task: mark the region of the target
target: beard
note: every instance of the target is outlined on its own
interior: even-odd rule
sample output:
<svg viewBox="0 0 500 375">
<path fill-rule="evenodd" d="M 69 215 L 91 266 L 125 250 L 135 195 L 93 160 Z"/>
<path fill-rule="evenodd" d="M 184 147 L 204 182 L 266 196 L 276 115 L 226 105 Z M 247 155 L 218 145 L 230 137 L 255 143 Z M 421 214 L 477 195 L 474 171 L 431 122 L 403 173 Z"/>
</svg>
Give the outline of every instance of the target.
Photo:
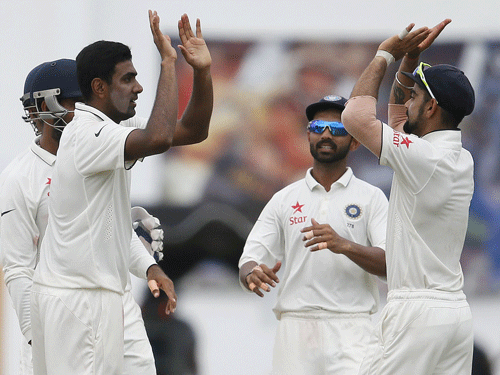
<svg viewBox="0 0 500 375">
<path fill-rule="evenodd" d="M 408 120 L 404 123 L 403 128 L 404 132 L 407 134 L 413 134 L 413 133 L 416 128 L 416 124 L 414 123 L 410 123 L 410 121 Z"/>
<path fill-rule="evenodd" d="M 405 133 L 410 134 L 416 134 L 415 132 L 419 127 L 422 121 L 423 109 L 423 103 L 418 110 L 418 114 L 417 118 L 413 121 L 409 121 L 408 110 L 407 113 L 407 119 L 403 126 L 403 129 Z"/>
<path fill-rule="evenodd" d="M 339 149 L 335 143 L 328 141 L 319 142 L 315 145 L 310 143 L 310 152 L 314 159 L 318 162 L 328 164 L 336 162 L 345 159 L 347 156 L 352 141 L 344 147 Z M 318 149 L 325 144 L 329 144 L 332 148 L 333 153 L 322 154 Z"/>
</svg>

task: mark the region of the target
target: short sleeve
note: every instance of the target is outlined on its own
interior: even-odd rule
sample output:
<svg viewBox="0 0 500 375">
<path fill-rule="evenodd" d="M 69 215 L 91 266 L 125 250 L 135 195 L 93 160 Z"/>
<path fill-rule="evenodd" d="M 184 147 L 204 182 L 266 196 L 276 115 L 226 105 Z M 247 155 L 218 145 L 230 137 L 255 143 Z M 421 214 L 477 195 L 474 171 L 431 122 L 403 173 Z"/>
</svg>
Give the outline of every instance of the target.
<svg viewBox="0 0 500 375">
<path fill-rule="evenodd" d="M 435 154 L 435 148 L 427 141 L 414 135 L 405 134 L 393 129 L 386 124 L 383 124 L 382 133 L 382 149 L 380 159 L 380 164 L 390 167 L 395 172 L 395 177 L 404 183 L 404 185 L 414 192 L 418 192 L 427 182 L 434 171 L 439 158 Z"/>
<path fill-rule="evenodd" d="M 76 132 L 75 145 L 75 161 L 78 172 L 85 176 L 101 172 L 125 168 L 125 143 L 129 134 L 137 128 L 133 127 L 126 127 L 110 122 L 97 122 L 86 128 Z"/>
</svg>

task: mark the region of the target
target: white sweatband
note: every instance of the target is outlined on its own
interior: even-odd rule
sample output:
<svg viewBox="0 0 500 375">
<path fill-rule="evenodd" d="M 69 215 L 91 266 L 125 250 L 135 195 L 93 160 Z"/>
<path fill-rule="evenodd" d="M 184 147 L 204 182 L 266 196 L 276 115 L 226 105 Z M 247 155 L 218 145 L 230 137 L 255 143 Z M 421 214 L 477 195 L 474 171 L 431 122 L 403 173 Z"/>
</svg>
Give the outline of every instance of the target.
<svg viewBox="0 0 500 375">
<path fill-rule="evenodd" d="M 406 28 L 402 30 L 398 36 L 400 40 L 401 40 L 409 34 L 409 32 Z"/>
<path fill-rule="evenodd" d="M 377 57 L 378 56 L 383 57 L 386 61 L 388 67 L 392 62 L 396 61 L 395 60 L 394 56 L 390 53 L 386 51 L 382 50 L 378 50 L 375 56 Z"/>
</svg>

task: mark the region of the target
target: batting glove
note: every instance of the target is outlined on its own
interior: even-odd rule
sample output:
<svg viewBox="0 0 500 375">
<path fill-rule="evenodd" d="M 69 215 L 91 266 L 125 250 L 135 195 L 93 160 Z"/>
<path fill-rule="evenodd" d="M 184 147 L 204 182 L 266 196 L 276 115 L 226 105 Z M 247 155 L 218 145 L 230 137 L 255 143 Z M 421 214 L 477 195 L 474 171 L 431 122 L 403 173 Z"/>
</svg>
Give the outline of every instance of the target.
<svg viewBox="0 0 500 375">
<path fill-rule="evenodd" d="M 131 209 L 132 224 L 133 228 L 141 241 L 149 252 L 154 258 L 158 262 L 162 260 L 164 255 L 163 252 L 163 246 L 164 232 L 161 227 L 159 219 L 151 215 L 142 207 L 136 206 Z"/>
</svg>

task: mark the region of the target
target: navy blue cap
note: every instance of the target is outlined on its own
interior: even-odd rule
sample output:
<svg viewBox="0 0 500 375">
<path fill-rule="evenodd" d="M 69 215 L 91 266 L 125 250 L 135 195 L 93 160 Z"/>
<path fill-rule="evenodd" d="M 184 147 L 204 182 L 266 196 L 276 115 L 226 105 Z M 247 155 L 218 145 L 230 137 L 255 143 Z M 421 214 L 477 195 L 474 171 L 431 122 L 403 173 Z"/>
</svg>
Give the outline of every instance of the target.
<svg viewBox="0 0 500 375">
<path fill-rule="evenodd" d="M 345 105 L 347 101 L 347 99 L 341 96 L 331 95 L 327 95 L 317 102 L 309 105 L 306 109 L 306 115 L 308 120 L 311 121 L 314 117 L 317 112 L 328 109 L 337 109 L 342 111 L 345 109 Z"/>
<path fill-rule="evenodd" d="M 446 64 L 442 64 L 429 67 L 424 70 L 424 75 L 427 82 L 438 103 L 438 105 L 452 114 L 457 120 L 461 121 L 466 116 L 471 114 L 475 105 L 475 97 L 474 90 L 468 79 L 465 75 L 463 71 L 451 65 Z M 406 72 L 401 72 L 414 81 L 425 90 L 427 90 L 419 75 Z"/>
<path fill-rule="evenodd" d="M 83 96 L 79 88 L 76 71 L 76 61 L 69 59 L 62 59 L 43 63 L 36 67 L 29 73 L 25 83 L 24 94 L 21 100 L 25 103 L 29 103 L 33 104 L 34 93 L 46 90 L 59 89 L 60 93 L 56 97 L 60 99 L 71 98 L 78 98 Z M 29 92 L 29 98 L 26 97 Z"/>
</svg>

